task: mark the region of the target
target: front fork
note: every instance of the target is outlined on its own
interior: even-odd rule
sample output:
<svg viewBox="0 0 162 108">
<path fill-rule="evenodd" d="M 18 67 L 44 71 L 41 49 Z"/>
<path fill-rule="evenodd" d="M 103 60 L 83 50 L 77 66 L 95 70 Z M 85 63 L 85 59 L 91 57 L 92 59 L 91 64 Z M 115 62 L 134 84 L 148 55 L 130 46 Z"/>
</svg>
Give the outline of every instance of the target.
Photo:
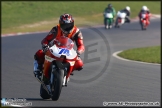
<svg viewBox="0 0 162 108">
<path fill-rule="evenodd" d="M 50 83 L 51 85 L 52 83 L 54 88 L 54 86 L 55 84 L 57 79 L 56 76 L 57 78 L 57 73 L 58 69 L 63 69 L 64 71 L 64 73 L 63 84 L 61 85 L 66 86 L 67 86 L 68 78 L 70 74 L 71 70 L 72 72 L 72 66 L 71 68 L 70 64 L 66 63 L 68 64 L 65 63 L 65 64 L 60 61 L 56 61 L 52 66 L 52 71 L 50 81 Z M 52 85 L 51 86 L 52 90 L 55 90 L 52 87 Z"/>
<path fill-rule="evenodd" d="M 56 84 L 56 80 L 58 79 L 56 78 L 57 77 L 57 74 L 56 71 L 57 69 L 56 68 L 55 65 L 52 64 L 51 66 L 51 71 L 50 72 L 52 73 L 49 75 L 50 76 L 50 81 L 49 78 L 46 78 L 47 77 L 42 74 L 42 78 L 40 82 L 43 85 L 43 87 L 48 92 L 48 94 L 52 96 L 52 93 L 54 91 L 55 85 Z M 48 82 L 49 84 L 44 84 Z M 49 82 L 48 81 L 49 81 Z"/>
<path fill-rule="evenodd" d="M 50 72 L 52 73 L 47 75 L 47 72 L 45 77 L 44 73 L 43 75 L 42 73 L 42 77 L 41 81 L 39 80 L 38 80 L 42 85 L 44 89 L 48 92 L 48 94 L 52 96 L 52 93 L 54 90 L 57 79 L 57 69 L 64 69 L 64 77 L 63 86 L 67 86 L 67 82 L 69 75 L 70 77 L 70 72 L 72 71 L 73 67 L 70 66 L 69 69 L 63 67 L 62 63 L 58 61 L 53 64 L 52 62 L 50 69 L 47 71 L 52 70 Z M 51 82 L 50 83 L 48 86 L 47 83 L 48 83 Z M 49 76 L 48 79 L 47 77 L 48 75 Z M 49 78 L 50 78 L 50 82 L 49 79 Z"/>
<path fill-rule="evenodd" d="M 54 90 L 57 78 L 56 67 L 56 66 L 52 64 L 52 68 L 51 66 L 52 70 L 51 68 L 50 82 L 50 88 L 49 89 L 51 93 L 51 95 Z"/>
</svg>

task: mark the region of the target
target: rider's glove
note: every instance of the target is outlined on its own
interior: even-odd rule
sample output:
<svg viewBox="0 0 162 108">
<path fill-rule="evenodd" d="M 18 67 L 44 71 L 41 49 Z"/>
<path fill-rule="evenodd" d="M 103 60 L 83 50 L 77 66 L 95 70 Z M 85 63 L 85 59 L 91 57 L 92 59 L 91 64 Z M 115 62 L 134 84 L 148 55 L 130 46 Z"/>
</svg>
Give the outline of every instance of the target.
<svg viewBox="0 0 162 108">
<path fill-rule="evenodd" d="M 43 43 L 42 48 L 45 53 L 49 48 L 50 47 L 46 44 L 44 44 Z"/>
</svg>

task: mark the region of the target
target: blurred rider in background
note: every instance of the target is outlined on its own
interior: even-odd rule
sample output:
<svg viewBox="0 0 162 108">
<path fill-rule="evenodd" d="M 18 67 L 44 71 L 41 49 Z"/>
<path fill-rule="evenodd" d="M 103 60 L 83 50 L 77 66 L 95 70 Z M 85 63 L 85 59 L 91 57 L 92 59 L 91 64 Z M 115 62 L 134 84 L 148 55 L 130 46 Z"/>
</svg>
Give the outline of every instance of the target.
<svg viewBox="0 0 162 108">
<path fill-rule="evenodd" d="M 146 20 L 146 25 L 149 25 L 150 23 L 150 18 L 151 14 L 149 8 L 148 10 L 147 6 L 142 6 L 142 8 L 139 13 L 138 15 L 140 24 L 142 24 L 141 21 L 142 16 L 140 15 L 145 14 L 147 15 Z"/>
<path fill-rule="evenodd" d="M 104 13 L 104 14 L 110 11 L 112 12 L 113 16 L 113 23 L 115 19 L 116 12 L 115 8 L 111 5 L 113 4 L 108 4 L 108 7 L 105 8 Z M 104 16 L 104 23 L 106 23 L 106 18 Z"/>
<path fill-rule="evenodd" d="M 129 6 L 126 6 L 126 7 L 118 12 L 123 13 L 127 14 L 126 15 L 125 19 L 125 23 L 130 23 L 131 22 L 130 17 L 131 12 L 129 11 L 131 10 Z M 117 23 L 118 19 L 118 17 L 117 15 L 116 22 L 115 26 L 116 26 L 118 22 Z"/>
</svg>

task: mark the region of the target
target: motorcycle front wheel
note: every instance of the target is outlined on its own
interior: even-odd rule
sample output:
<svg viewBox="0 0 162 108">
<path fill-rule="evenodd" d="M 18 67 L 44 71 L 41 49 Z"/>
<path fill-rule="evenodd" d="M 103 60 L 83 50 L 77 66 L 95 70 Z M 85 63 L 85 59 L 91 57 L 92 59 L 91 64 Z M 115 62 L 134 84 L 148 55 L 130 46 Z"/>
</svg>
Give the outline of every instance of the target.
<svg viewBox="0 0 162 108">
<path fill-rule="evenodd" d="M 57 70 L 57 72 L 55 73 L 55 77 L 54 77 L 52 86 L 54 87 L 54 91 L 52 91 L 52 98 L 51 96 L 52 100 L 56 101 L 57 100 L 58 100 L 61 93 L 63 83 L 64 71 L 63 69 L 61 69 Z"/>
<path fill-rule="evenodd" d="M 142 22 L 141 26 L 143 26 L 141 28 L 143 29 L 141 30 L 146 30 L 145 24 Z"/>
</svg>

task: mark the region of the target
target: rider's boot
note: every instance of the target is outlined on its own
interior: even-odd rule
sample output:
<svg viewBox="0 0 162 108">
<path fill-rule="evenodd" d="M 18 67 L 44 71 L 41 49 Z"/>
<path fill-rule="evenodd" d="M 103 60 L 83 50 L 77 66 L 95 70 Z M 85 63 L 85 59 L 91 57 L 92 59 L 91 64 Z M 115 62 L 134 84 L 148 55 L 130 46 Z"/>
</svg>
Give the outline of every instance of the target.
<svg viewBox="0 0 162 108">
<path fill-rule="evenodd" d="M 41 82 L 41 78 L 43 66 L 42 64 L 38 64 L 38 63 L 35 59 L 34 64 L 34 72 L 33 72 L 35 77 L 39 79 Z"/>
<path fill-rule="evenodd" d="M 74 71 L 76 70 L 80 71 L 84 68 L 83 67 L 79 67 L 81 68 L 75 69 L 73 71 L 69 74 L 73 76 L 74 75 Z"/>
</svg>

